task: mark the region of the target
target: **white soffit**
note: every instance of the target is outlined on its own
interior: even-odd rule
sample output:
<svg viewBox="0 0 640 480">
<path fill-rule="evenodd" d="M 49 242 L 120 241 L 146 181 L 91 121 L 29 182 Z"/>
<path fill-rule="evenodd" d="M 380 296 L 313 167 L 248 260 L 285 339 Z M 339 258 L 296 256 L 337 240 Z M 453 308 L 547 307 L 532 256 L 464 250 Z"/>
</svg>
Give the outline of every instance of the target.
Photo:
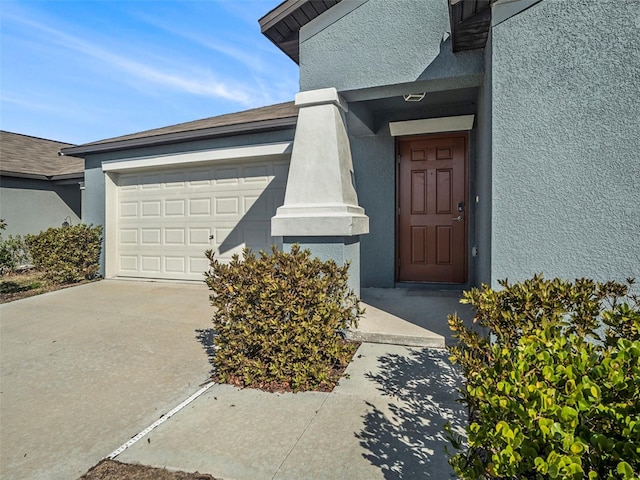
<svg viewBox="0 0 640 480">
<path fill-rule="evenodd" d="M 389 122 L 390 132 L 392 136 L 399 136 L 459 131 L 472 130 L 475 115 L 465 115 L 463 116 L 446 117 L 394 122 Z"/>
<path fill-rule="evenodd" d="M 274 143 L 201 151 L 177 154 L 159 155 L 153 156 L 132 158 L 125 160 L 120 160 L 106 161 L 102 163 L 102 170 L 105 172 L 118 172 L 139 169 L 168 166 L 196 164 L 206 162 L 243 159 L 248 159 L 260 157 L 271 157 L 285 155 L 290 155 L 292 148 L 293 142 L 279 142 Z"/>
</svg>

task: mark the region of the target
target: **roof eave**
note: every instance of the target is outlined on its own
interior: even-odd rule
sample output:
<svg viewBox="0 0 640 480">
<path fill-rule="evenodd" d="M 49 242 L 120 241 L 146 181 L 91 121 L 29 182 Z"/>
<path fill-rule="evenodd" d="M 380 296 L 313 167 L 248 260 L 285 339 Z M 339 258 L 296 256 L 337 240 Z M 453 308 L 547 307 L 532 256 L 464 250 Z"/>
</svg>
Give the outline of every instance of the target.
<svg viewBox="0 0 640 480">
<path fill-rule="evenodd" d="M 452 49 L 454 53 L 465 51 L 485 48 L 491 26 L 492 5 L 497 0 L 449 0 L 448 4 L 452 42 Z"/>
<path fill-rule="evenodd" d="M 55 175 L 49 175 L 32 173 L 24 172 L 16 172 L 10 171 L 0 170 L 0 176 L 29 179 L 36 180 L 51 181 L 72 180 L 76 179 L 80 180 L 84 179 L 84 172 L 77 172 L 65 174 Z"/>
<path fill-rule="evenodd" d="M 61 154 L 69 156 L 84 158 L 85 155 L 164 145 L 199 140 L 203 140 L 245 134 L 287 129 L 295 127 L 298 117 L 284 117 L 286 118 L 273 119 L 201 129 L 133 139 L 116 141 L 105 143 L 93 144 L 61 149 Z"/>
</svg>

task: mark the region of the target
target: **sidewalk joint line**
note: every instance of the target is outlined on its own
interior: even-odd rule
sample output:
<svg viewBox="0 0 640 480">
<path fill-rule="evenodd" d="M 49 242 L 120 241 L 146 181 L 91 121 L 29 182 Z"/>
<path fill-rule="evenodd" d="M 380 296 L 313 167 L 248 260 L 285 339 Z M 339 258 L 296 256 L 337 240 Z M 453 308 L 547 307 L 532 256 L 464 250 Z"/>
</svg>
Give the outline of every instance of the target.
<svg viewBox="0 0 640 480">
<path fill-rule="evenodd" d="M 185 400 L 166 414 L 161 416 L 160 418 L 140 432 L 118 448 L 105 458 L 113 459 L 130 447 L 157 427 L 166 421 L 204 393 L 216 383 L 210 382 L 205 385 L 199 390 Z"/>
<path fill-rule="evenodd" d="M 277 475 L 288 458 L 292 452 L 296 447 L 308 429 L 319 413 L 322 409 L 326 401 L 332 393 L 330 392 L 326 394 L 326 395 L 319 408 L 318 408 L 313 416 L 309 421 L 302 432 L 296 440 L 294 444 L 289 450 L 275 472 L 271 478 L 271 480 L 274 480 Z"/>
</svg>

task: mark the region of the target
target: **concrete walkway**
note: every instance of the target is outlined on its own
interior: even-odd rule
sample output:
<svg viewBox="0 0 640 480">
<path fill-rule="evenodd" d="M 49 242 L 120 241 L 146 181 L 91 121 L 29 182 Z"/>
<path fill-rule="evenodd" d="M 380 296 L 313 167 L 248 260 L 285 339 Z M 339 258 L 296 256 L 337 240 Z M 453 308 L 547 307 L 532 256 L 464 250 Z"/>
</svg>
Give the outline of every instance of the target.
<svg viewBox="0 0 640 480">
<path fill-rule="evenodd" d="M 182 470 L 204 472 L 226 480 L 251 480 L 428 479 L 445 479 L 454 477 L 443 450 L 447 444 L 442 427 L 447 420 L 460 432 L 463 427 L 464 410 L 455 400 L 460 377 L 447 361 L 446 351 L 364 343 L 338 386 L 332 393 L 271 394 L 251 389 L 242 390 L 226 385 L 216 385 L 192 403 L 120 455 L 117 460 Z"/>
<path fill-rule="evenodd" d="M 0 476 L 3 480 L 18 479 L 74 479 L 145 427 L 193 393 L 208 377 L 211 369 L 205 351 L 196 338 L 196 329 L 210 328 L 211 311 L 206 285 L 182 285 L 108 280 L 75 287 L 6 304 L 0 306 Z"/>
<path fill-rule="evenodd" d="M 74 479 L 198 390 L 211 371 L 204 345 L 196 338 L 198 330 L 209 330 L 211 313 L 206 286 L 198 285 L 117 281 L 107 280 L 0 305 L 0 477 L 4 479 Z M 464 413 L 455 401 L 459 377 L 447 362 L 445 350 L 364 343 L 347 371 L 348 375 L 332 393 L 271 394 L 217 384 L 120 455 L 118 460 L 174 469 L 205 472 L 226 480 L 287 479 L 376 479 L 449 478 L 452 473 L 446 461 L 442 425 L 448 420 L 461 429 Z"/>
<path fill-rule="evenodd" d="M 442 348 L 454 342 L 447 321 L 448 314 L 456 313 L 473 329 L 473 310 L 469 305 L 460 304 L 461 292 L 454 290 L 437 291 L 417 288 L 398 288 L 394 289 L 374 288 L 362 288 L 361 293 L 362 305 L 365 309 L 365 313 L 359 324 L 358 328 L 349 335 L 351 339 L 367 342 L 394 344 L 412 346 Z"/>
</svg>

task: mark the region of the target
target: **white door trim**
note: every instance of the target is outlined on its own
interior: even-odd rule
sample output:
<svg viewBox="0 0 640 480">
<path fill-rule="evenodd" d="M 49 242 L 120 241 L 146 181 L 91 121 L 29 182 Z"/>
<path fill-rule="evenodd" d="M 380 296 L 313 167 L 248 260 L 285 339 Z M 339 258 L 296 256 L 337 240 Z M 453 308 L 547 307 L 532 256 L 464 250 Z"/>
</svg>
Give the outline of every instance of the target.
<svg viewBox="0 0 640 480">
<path fill-rule="evenodd" d="M 475 115 L 464 115 L 462 116 L 442 117 L 436 118 L 413 120 L 407 121 L 389 122 L 390 133 L 392 137 L 399 136 L 449 132 L 456 131 L 466 131 L 472 129 Z"/>
</svg>

